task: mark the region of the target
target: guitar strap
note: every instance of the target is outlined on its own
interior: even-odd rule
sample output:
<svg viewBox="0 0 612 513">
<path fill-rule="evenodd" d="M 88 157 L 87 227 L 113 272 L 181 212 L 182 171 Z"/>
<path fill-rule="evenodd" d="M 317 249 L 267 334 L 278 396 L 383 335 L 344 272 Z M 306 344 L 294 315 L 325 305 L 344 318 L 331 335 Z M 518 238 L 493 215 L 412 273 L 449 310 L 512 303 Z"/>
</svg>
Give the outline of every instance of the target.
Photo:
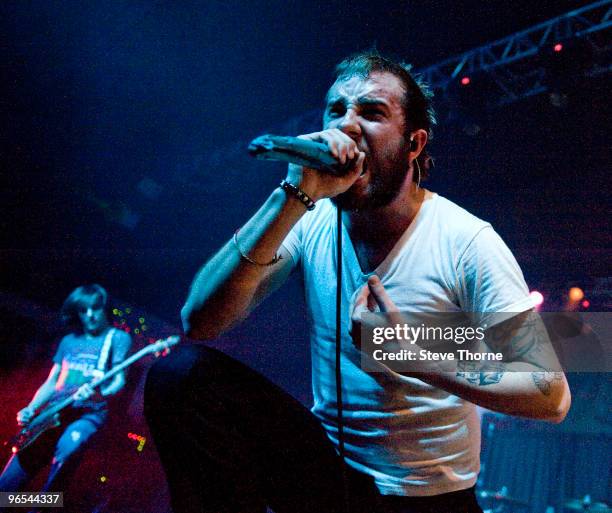
<svg viewBox="0 0 612 513">
<path fill-rule="evenodd" d="M 97 378 L 102 376 L 104 373 L 106 365 L 111 349 L 112 339 L 116 331 L 116 328 L 111 328 L 107 333 L 102 346 L 99 357 L 95 374 Z"/>
</svg>

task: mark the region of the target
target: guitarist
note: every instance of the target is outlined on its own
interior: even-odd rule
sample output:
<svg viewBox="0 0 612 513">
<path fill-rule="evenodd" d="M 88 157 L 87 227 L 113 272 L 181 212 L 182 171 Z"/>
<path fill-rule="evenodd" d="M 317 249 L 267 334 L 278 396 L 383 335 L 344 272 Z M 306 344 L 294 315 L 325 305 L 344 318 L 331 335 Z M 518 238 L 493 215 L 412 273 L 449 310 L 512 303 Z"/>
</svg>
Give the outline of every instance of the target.
<svg viewBox="0 0 612 513">
<path fill-rule="evenodd" d="M 77 467 L 84 448 L 93 435 L 103 426 L 108 414 L 108 406 L 106 398 L 119 392 L 125 384 L 124 372 L 120 372 L 108 383 L 94 391 L 88 383 L 125 359 L 131 345 L 131 337 L 127 333 L 109 326 L 106 312 L 107 292 L 98 284 L 79 286 L 66 299 L 61 311 L 62 317 L 71 330 L 61 341 L 53 360 L 53 365 L 45 382 L 39 387 L 29 404 L 17 413 L 17 424 L 25 427 L 35 416 L 38 410 L 75 393 L 77 399 L 71 406 L 62 411 L 60 428 L 46 431 L 32 443 L 11 457 L 0 476 L 0 491 L 20 491 L 41 468 L 51 461 L 51 469 L 42 491 L 63 491 L 67 483 L 66 479 Z"/>
</svg>

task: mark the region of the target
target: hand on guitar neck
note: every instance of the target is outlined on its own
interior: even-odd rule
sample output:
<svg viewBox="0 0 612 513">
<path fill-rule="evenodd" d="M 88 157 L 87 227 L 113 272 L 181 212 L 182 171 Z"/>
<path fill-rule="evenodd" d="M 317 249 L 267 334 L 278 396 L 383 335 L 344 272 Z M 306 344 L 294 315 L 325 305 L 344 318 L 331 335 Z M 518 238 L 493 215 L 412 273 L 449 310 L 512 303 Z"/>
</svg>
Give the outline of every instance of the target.
<svg viewBox="0 0 612 513">
<path fill-rule="evenodd" d="M 75 401 L 81 401 L 85 400 L 89 398 L 96 393 L 95 389 L 93 387 L 93 382 L 91 383 L 86 383 L 80 386 L 76 392 L 72 396 Z"/>
</svg>

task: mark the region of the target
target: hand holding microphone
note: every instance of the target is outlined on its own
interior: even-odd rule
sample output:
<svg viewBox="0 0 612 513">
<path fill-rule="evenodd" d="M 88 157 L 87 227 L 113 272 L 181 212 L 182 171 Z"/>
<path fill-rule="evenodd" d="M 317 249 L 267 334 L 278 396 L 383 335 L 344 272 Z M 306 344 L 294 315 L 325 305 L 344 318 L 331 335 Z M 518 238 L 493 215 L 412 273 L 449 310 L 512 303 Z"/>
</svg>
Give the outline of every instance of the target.
<svg viewBox="0 0 612 513">
<path fill-rule="evenodd" d="M 339 129 L 331 129 L 295 137 L 287 137 L 267 135 L 254 139 L 249 146 L 249 153 L 256 158 L 264 160 L 284 161 L 290 163 L 287 180 L 305 191 L 315 200 L 326 197 L 333 197 L 347 190 L 360 176 L 364 168 L 365 154 L 359 150 L 354 140 Z"/>
</svg>

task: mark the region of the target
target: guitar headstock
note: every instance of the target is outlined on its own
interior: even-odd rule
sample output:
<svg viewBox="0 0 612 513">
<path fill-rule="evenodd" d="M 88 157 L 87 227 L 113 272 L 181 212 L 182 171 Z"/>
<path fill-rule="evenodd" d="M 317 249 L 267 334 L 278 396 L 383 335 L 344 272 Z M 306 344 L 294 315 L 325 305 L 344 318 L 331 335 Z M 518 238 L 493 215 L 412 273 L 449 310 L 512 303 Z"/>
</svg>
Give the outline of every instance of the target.
<svg viewBox="0 0 612 513">
<path fill-rule="evenodd" d="M 157 356 L 161 354 L 164 355 L 169 352 L 171 347 L 177 345 L 180 341 L 180 336 L 176 335 L 172 335 L 164 339 L 160 339 L 153 343 L 148 346 L 147 350 L 153 353 Z"/>
</svg>

